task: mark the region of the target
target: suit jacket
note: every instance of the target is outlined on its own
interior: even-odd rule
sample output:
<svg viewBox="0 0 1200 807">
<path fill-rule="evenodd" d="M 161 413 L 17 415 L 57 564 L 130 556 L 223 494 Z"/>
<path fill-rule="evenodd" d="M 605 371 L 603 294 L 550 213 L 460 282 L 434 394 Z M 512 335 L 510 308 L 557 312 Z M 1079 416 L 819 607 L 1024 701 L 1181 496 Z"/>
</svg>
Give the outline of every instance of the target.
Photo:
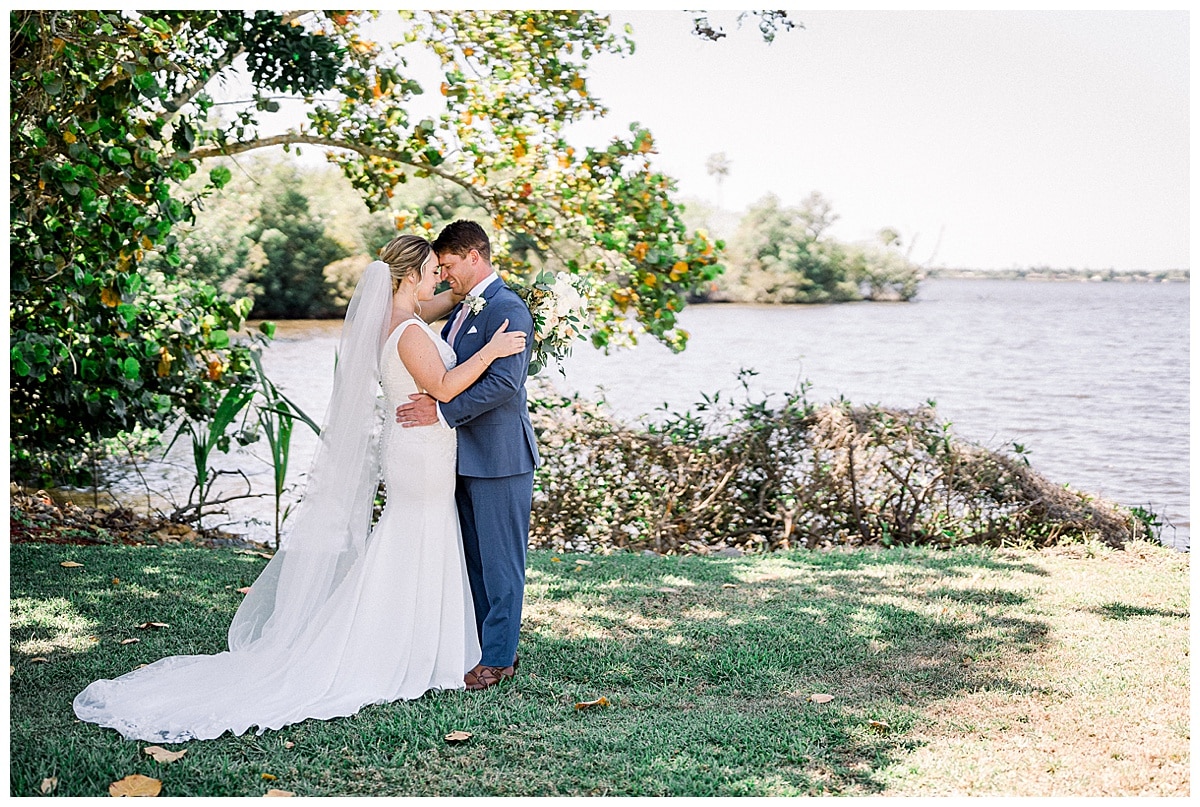
<svg viewBox="0 0 1200 807">
<path fill-rule="evenodd" d="M 450 401 L 440 404 L 440 410 L 448 425 L 457 429 L 457 462 L 459 475 L 475 477 L 501 477 L 532 472 L 540 463 L 534 431 L 529 418 L 525 385 L 533 347 L 533 321 L 527 305 L 499 278 L 485 289 L 482 296 L 487 302 L 478 314 L 467 314 L 453 347 L 460 363 L 470 358 L 489 341 L 505 319 L 509 320 L 507 331 L 522 330 L 529 336 L 525 352 L 496 360 L 473 385 Z M 463 303 L 451 312 L 442 334 L 443 338 L 448 338 L 449 330 Z"/>
</svg>

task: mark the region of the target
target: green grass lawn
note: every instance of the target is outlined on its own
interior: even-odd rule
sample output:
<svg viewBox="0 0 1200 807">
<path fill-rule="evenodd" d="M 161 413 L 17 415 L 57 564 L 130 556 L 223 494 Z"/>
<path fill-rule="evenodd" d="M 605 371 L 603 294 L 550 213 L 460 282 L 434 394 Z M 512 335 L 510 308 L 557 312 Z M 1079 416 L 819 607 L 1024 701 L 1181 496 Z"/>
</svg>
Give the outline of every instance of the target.
<svg viewBox="0 0 1200 807">
<path fill-rule="evenodd" d="M 220 652 L 232 613 L 265 561 L 227 549 L 11 545 L 11 795 L 36 796 L 44 778 L 57 777 L 55 795 L 104 796 L 110 783 L 135 772 L 163 780 L 163 796 L 258 796 L 275 787 L 301 795 L 610 795 L 647 796 L 876 794 L 1069 795 L 1189 794 L 1189 556 L 1143 544 L 1121 552 L 1085 546 L 1046 551 L 901 549 L 826 553 L 792 552 L 752 558 L 530 555 L 520 676 L 512 683 L 478 693 L 435 693 L 411 702 L 368 707 L 354 717 L 186 744 L 187 755 L 171 764 L 156 763 L 114 731 L 76 721 L 70 701 L 92 679 L 115 676 L 168 654 Z M 442 737 L 457 728 L 475 735 L 464 745 L 447 745 Z M 603 696 L 611 705 L 578 711 L 573 704 Z M 136 629 L 148 620 L 170 624 L 157 632 Z M 808 699 L 814 692 L 834 695 L 824 706 Z"/>
</svg>

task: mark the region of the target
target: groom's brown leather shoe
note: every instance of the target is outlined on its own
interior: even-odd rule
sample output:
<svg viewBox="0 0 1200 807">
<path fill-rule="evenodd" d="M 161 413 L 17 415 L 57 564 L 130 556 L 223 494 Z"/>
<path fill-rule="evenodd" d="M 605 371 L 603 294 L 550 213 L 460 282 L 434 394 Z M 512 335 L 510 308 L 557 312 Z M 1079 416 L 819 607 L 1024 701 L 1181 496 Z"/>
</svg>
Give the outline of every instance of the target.
<svg viewBox="0 0 1200 807">
<path fill-rule="evenodd" d="M 464 675 L 464 682 L 468 691 L 479 691 L 498 684 L 504 680 L 513 678 L 516 672 L 515 665 L 504 667 L 490 666 L 479 664 Z"/>
</svg>

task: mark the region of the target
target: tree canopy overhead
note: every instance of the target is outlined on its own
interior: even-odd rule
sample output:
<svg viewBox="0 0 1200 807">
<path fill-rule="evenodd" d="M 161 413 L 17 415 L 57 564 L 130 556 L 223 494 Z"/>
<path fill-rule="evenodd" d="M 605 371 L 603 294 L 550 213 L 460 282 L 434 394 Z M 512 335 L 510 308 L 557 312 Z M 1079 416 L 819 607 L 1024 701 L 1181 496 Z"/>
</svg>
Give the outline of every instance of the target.
<svg viewBox="0 0 1200 807">
<path fill-rule="evenodd" d="M 628 342 L 642 329 L 678 351 L 688 337 L 675 323 L 688 290 L 717 276 L 719 244 L 683 225 L 671 178 L 653 169 L 653 135 L 635 122 L 608 144 L 576 150 L 562 135 L 568 123 L 607 111 L 588 91 L 587 62 L 598 55 L 632 53 L 630 31 L 614 31 L 607 16 L 591 11 L 400 11 L 398 43 L 370 40 L 365 33 L 377 11 L 158 11 L 26 10 L 10 12 L 11 248 L 12 419 L 14 457 L 30 463 L 34 454 L 141 426 L 161 427 L 181 412 L 202 419 L 224 387 L 241 382 L 251 366 L 247 346 L 227 336 L 240 328 L 249 308 L 194 280 L 173 278 L 181 226 L 191 222 L 205 192 L 183 194 L 180 183 L 200 170 L 205 160 L 271 146 L 323 146 L 375 210 L 385 209 L 398 183 L 434 175 L 463 189 L 489 216 L 500 269 L 519 277 L 545 267 L 586 275 L 595 281 L 596 346 Z M 259 137 L 262 115 L 276 111 L 280 93 L 310 100 L 304 125 L 281 135 Z M 214 94 L 237 67 L 250 75 L 254 96 L 233 115 L 214 113 Z M 407 66 L 396 45 L 428 49 L 441 67 L 437 86 L 424 86 Z M 417 119 L 412 100 L 425 92 L 443 96 L 444 111 Z M 397 228 L 425 232 L 420 213 L 396 212 Z M 228 165 L 218 164 L 207 175 L 209 189 L 222 187 L 232 177 Z M 156 253 L 166 272 L 146 272 L 142 261 Z M 760 12 L 772 32 L 781 12 Z"/>
</svg>

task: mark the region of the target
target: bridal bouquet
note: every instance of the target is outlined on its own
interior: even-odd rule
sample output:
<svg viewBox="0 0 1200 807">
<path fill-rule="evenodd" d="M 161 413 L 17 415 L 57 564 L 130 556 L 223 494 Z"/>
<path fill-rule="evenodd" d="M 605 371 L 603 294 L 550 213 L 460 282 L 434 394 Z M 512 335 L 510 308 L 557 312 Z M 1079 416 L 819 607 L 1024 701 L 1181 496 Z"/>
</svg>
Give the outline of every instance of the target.
<svg viewBox="0 0 1200 807">
<path fill-rule="evenodd" d="M 570 354 L 575 340 L 584 338 L 591 325 L 587 281 L 578 275 L 543 271 L 530 284 L 518 286 L 514 289 L 529 308 L 534 321 L 533 352 L 529 370 L 530 375 L 536 375 L 552 361 L 561 366 L 561 361 Z"/>
</svg>

